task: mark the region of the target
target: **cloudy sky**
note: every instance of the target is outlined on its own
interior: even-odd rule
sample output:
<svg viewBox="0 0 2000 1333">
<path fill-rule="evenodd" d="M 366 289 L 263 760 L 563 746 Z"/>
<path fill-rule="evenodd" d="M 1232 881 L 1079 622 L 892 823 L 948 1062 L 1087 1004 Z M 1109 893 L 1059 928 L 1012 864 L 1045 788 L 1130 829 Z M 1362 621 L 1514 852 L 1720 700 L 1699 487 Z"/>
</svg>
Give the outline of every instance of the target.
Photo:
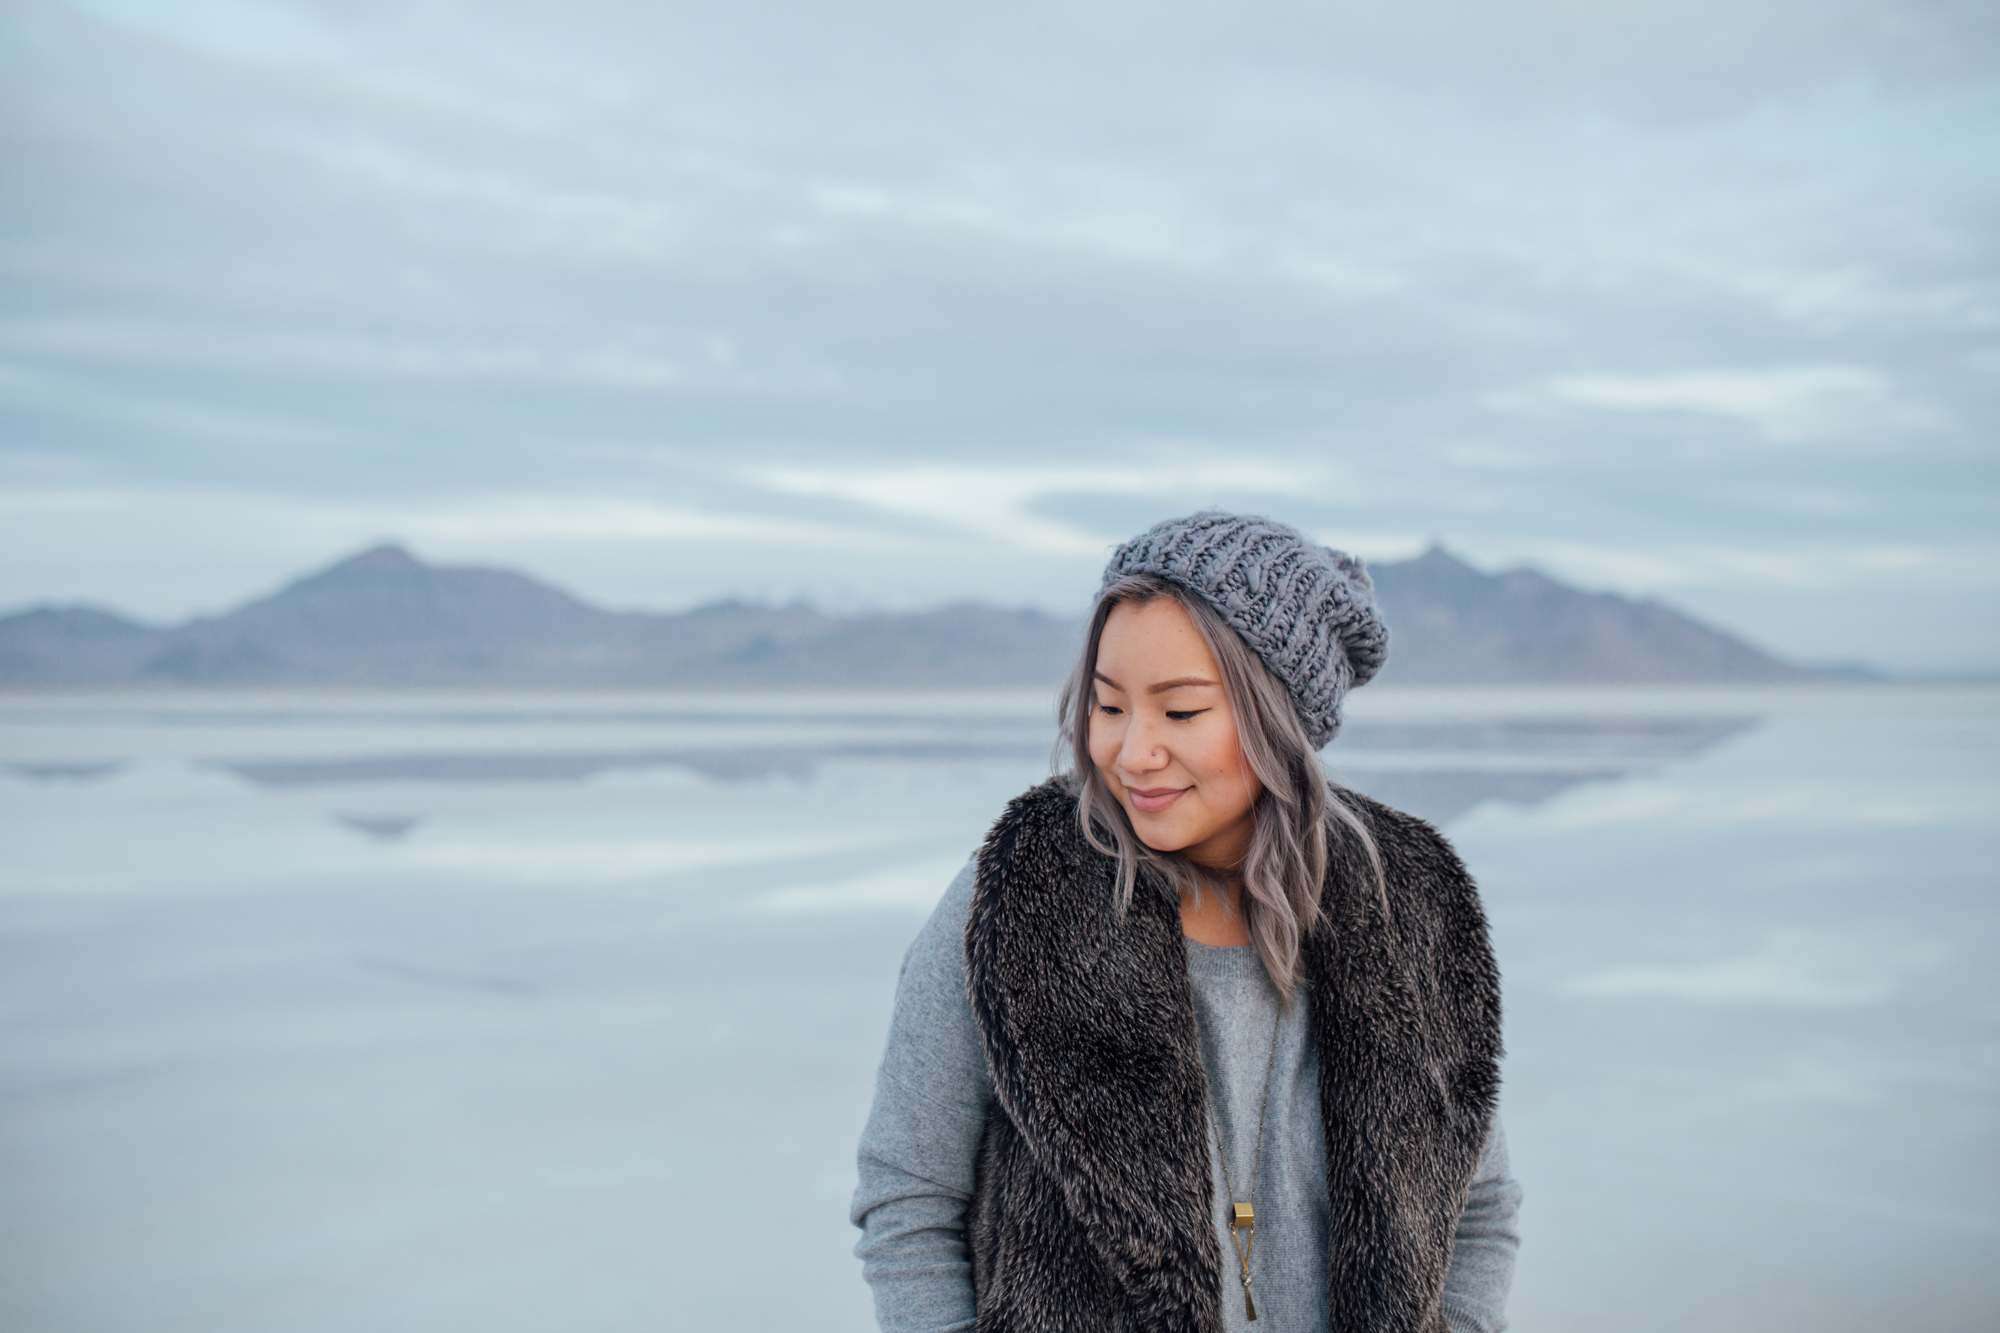
<svg viewBox="0 0 2000 1333">
<path fill-rule="evenodd" d="M 0 608 L 80 599 L 162 621 L 220 608 L 384 538 L 436 560 L 515 565 L 608 605 L 674 608 L 729 595 L 899 608 L 965 598 L 1078 610 L 1109 543 L 1159 517 L 1211 503 L 1268 512 L 1376 559 L 1411 555 L 1435 538 L 1487 569 L 1529 562 L 1580 585 L 1662 597 L 1784 654 L 1927 670 L 2000 667 L 2000 13 L 1988 0 L 1418 0 L 1379 2 L 824 0 L 548 0 L 2 0 L 0 38 Z"/>
</svg>

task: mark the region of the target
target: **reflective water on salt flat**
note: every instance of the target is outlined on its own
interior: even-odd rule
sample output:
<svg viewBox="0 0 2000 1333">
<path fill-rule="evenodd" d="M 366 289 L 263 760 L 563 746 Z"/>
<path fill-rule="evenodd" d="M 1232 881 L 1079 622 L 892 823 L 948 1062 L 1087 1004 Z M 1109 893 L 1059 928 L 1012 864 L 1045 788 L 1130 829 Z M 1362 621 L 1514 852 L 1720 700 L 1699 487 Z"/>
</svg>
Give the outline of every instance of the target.
<svg viewBox="0 0 2000 1333">
<path fill-rule="evenodd" d="M 1041 696 L 222 697 L 0 699 L 0 1327 L 52 1331 L 759 1328 L 870 1326 L 843 1209 L 900 949 L 1005 799 L 1044 773 L 1052 734 Z M 1362 692 L 1329 761 L 1352 783 L 1444 822 L 1485 887 L 1510 988 L 1506 1116 L 1530 1202 L 1514 1318 L 1522 1329 L 1989 1328 L 2000 1304 L 1990 1257 L 2000 1236 L 2000 986 L 1981 962 L 1999 942 L 1994 815 L 2000 792 L 2000 693 L 1883 690 Z"/>
</svg>

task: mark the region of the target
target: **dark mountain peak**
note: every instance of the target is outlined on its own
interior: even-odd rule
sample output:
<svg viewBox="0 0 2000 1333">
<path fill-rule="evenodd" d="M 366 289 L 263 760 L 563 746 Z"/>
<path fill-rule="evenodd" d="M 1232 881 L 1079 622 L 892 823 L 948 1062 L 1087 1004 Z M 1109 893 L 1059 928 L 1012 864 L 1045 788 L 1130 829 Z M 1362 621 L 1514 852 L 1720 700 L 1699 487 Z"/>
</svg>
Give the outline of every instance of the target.
<svg viewBox="0 0 2000 1333">
<path fill-rule="evenodd" d="M 339 681 L 348 683 L 439 684 L 501 671 L 505 664 L 604 640 L 617 618 L 523 575 L 502 570 L 430 566 L 399 546 L 383 545 L 345 559 L 224 616 L 194 623 L 174 632 L 146 668 L 148 678 L 179 683 L 226 684 Z"/>
<path fill-rule="evenodd" d="M 1398 563 L 1420 568 L 1464 570 L 1473 573 L 1471 566 L 1450 552 L 1440 541 L 1433 539 L 1423 553 L 1412 560 Z"/>
<path fill-rule="evenodd" d="M 233 613 L 236 617 L 263 608 L 360 598 L 376 601 L 386 596 L 444 606 L 475 606 L 486 611 L 508 605 L 521 609 L 531 605 L 543 612 L 565 607 L 603 615 L 562 591 L 523 574 L 507 570 L 473 566 L 430 565 L 399 545 L 385 544 L 341 560 Z"/>
<path fill-rule="evenodd" d="M 24 632 L 43 632 L 96 637 L 112 637 L 155 634 L 156 630 L 117 613 L 86 605 L 40 605 L 7 618 L 6 623 Z"/>
<path fill-rule="evenodd" d="M 254 600 L 221 619 L 264 613 L 267 608 L 293 606 L 304 600 L 322 600 L 329 597 L 378 596 L 384 588 L 416 589 L 441 570 L 422 561 L 401 546 L 386 543 L 335 562 L 329 566 L 297 578 L 275 593 Z"/>
<path fill-rule="evenodd" d="M 0 620 L 0 683 L 44 685 L 105 685 L 130 681 L 167 634 L 110 612 L 83 606 L 42 606 Z"/>
<path fill-rule="evenodd" d="M 1572 588 L 1529 566 L 1486 575 L 1435 544 L 1419 558 L 1376 566 L 1372 573 L 1390 633 L 1390 653 L 1382 679 L 1407 683 L 1616 682 L 1791 679 L 1802 673 L 1732 637 L 1654 602 Z"/>
<path fill-rule="evenodd" d="M 347 572 L 366 573 L 419 571 L 431 568 L 403 547 L 392 543 L 385 543 L 338 562 L 323 572 L 322 576 Z"/>
<path fill-rule="evenodd" d="M 1371 564 L 1369 568 L 1371 579 L 1384 571 L 1407 581 L 1413 579 L 1436 585 L 1469 586 L 1489 582 L 1491 578 L 1448 550 L 1442 543 L 1434 541 L 1423 553 L 1409 560 Z"/>
<path fill-rule="evenodd" d="M 1405 561 L 1381 564 L 1370 569 L 1380 591 L 1387 594 L 1392 588 L 1401 602 L 1466 601 L 1491 608 L 1519 598 L 1600 598 L 1621 602 L 1630 601 L 1613 594 L 1593 593 L 1566 585 L 1533 567 L 1524 565 L 1488 574 L 1447 549 L 1442 543 L 1434 541 L 1421 555 Z"/>
</svg>

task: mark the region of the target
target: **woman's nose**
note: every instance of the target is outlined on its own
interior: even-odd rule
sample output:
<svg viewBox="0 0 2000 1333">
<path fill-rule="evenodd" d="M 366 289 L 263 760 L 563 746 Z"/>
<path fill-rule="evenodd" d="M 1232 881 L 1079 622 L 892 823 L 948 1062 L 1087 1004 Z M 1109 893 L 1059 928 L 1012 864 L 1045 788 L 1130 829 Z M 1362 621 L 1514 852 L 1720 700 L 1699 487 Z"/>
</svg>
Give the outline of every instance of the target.
<svg viewBox="0 0 2000 1333">
<path fill-rule="evenodd" d="M 1168 762 L 1166 748 L 1159 743 L 1152 727 L 1145 722 L 1135 719 L 1125 735 L 1119 758 L 1120 766 L 1130 773 L 1142 773 L 1163 768 Z"/>
</svg>

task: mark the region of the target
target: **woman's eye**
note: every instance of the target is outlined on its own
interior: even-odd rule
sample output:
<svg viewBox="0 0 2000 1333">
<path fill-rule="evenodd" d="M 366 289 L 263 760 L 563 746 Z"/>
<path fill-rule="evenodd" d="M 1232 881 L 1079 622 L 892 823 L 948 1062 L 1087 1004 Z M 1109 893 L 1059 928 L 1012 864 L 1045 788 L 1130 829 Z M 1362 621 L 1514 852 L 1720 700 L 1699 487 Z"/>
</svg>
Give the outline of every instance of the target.
<svg viewBox="0 0 2000 1333">
<path fill-rule="evenodd" d="M 1196 710 L 1167 710 L 1166 715 L 1170 720 L 1178 722 L 1186 721 L 1200 714 L 1210 710 L 1204 709 Z"/>
<path fill-rule="evenodd" d="M 1107 716 L 1117 716 L 1121 715 L 1123 710 L 1115 706 L 1102 703 L 1099 707 L 1099 712 Z"/>
</svg>

